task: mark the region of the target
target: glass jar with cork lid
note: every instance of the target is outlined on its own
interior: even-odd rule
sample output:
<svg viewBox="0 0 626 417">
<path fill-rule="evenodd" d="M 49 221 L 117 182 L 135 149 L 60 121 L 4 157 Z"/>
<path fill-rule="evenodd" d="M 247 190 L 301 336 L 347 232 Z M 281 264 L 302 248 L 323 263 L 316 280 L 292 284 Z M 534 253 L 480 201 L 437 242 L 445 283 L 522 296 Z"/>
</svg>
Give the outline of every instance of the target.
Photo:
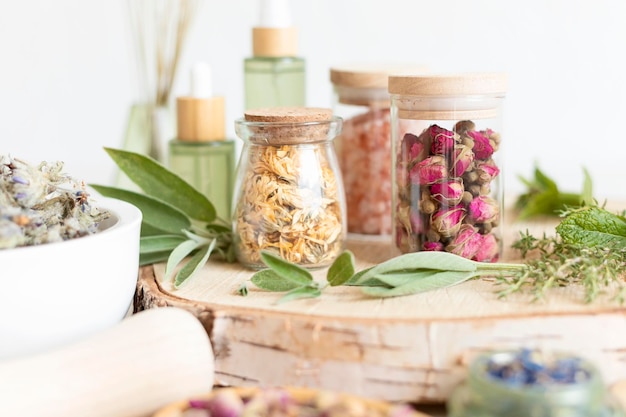
<svg viewBox="0 0 626 417">
<path fill-rule="evenodd" d="M 318 268 L 330 265 L 343 250 L 346 236 L 345 200 L 342 179 L 332 141 L 341 130 L 342 120 L 332 114 L 331 109 L 298 107 L 278 107 L 246 111 L 244 116 L 235 122 L 236 133 L 244 142 L 236 179 L 234 203 L 233 229 L 235 233 L 235 248 L 238 261 L 245 266 L 256 269 L 265 267 L 260 257 L 261 251 L 269 251 L 289 261 L 308 268 Z"/>
<path fill-rule="evenodd" d="M 393 183 L 393 230 L 395 246 L 403 253 L 422 251 L 446 251 L 477 261 L 496 262 L 502 250 L 501 230 L 503 207 L 503 195 L 500 183 L 502 167 L 502 110 L 507 84 L 507 75 L 498 73 L 474 73 L 455 75 L 390 75 L 388 88 L 391 96 L 393 159 L 394 168 Z"/>
<path fill-rule="evenodd" d="M 346 191 L 347 217 L 348 232 L 352 233 L 376 235 L 391 235 L 391 158 L 390 101 L 387 89 L 389 71 L 385 67 L 364 64 L 331 68 L 330 75 L 334 93 L 334 113 L 344 119 L 342 132 L 335 142 L 337 153 Z"/>
</svg>

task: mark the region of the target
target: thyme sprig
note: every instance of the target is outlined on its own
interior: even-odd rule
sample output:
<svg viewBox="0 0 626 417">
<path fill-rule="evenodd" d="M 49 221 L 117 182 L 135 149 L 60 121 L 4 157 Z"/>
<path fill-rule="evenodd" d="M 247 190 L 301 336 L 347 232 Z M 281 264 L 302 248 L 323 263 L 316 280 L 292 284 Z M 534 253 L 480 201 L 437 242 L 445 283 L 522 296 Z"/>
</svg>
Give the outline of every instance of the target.
<svg viewBox="0 0 626 417">
<path fill-rule="evenodd" d="M 624 303 L 626 296 L 626 285 L 623 274 L 626 267 L 626 218 L 621 214 L 614 214 L 596 205 L 579 208 L 570 209 L 560 213 L 564 218 L 556 229 L 557 235 L 537 238 L 527 231 L 520 233 L 520 238 L 511 246 L 519 250 L 527 268 L 510 275 L 497 277 L 498 283 L 506 287 L 499 292 L 500 298 L 515 293 L 526 292 L 532 295 L 535 301 L 545 299 L 549 289 L 574 285 L 581 285 L 584 291 L 584 302 L 591 303 L 603 294 L 613 294 L 611 300 Z"/>
</svg>

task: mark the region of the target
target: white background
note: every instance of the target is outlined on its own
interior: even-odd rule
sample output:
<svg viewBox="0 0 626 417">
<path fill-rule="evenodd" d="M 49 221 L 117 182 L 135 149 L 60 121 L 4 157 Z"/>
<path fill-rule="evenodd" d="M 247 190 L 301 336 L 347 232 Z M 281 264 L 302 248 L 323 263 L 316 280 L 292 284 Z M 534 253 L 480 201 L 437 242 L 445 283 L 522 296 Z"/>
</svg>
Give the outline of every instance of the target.
<svg viewBox="0 0 626 417">
<path fill-rule="evenodd" d="M 510 80 L 505 119 L 505 190 L 510 196 L 523 189 L 516 175 L 530 176 L 535 161 L 566 190 L 579 191 L 582 184 L 582 165 L 588 168 L 594 179 L 597 199 L 626 200 L 626 192 L 623 185 L 626 153 L 626 0 L 537 0 L 515 1 L 491 0 L 447 0 L 427 1 L 405 0 L 291 0 L 293 19 L 300 32 L 300 55 L 307 59 L 308 105 L 330 107 L 332 102 L 329 67 L 350 61 L 422 63 L 437 71 L 507 71 Z M 101 147 L 121 147 L 129 105 L 138 98 L 126 0 L 0 0 L 0 153 L 10 153 L 34 163 L 43 160 L 65 160 L 67 172 L 92 183 L 113 183 L 115 167 Z M 251 52 L 250 28 L 256 23 L 258 10 L 256 0 L 204 0 L 192 26 L 174 89 L 176 95 L 187 93 L 188 68 L 199 60 L 213 65 L 215 91 L 227 99 L 227 125 L 230 136 L 234 136 L 233 121 L 243 113 L 242 62 Z"/>
</svg>

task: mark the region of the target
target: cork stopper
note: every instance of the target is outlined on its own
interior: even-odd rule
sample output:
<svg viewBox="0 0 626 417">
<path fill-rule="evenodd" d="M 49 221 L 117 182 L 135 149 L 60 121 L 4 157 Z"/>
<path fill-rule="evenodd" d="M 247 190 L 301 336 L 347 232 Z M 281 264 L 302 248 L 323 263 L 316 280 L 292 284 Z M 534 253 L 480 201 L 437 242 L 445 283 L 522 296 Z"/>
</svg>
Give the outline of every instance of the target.
<svg viewBox="0 0 626 417">
<path fill-rule="evenodd" d="M 182 141 L 193 142 L 203 142 L 220 140 L 224 140 L 225 136 L 225 125 L 224 98 L 219 96 L 207 98 L 183 97 L 177 97 L 177 138 Z"/>
<path fill-rule="evenodd" d="M 274 107 L 247 110 L 244 114 L 244 118 L 238 121 L 237 125 L 245 125 L 249 132 L 249 140 L 254 143 L 274 145 L 310 143 L 323 141 L 334 138 L 329 136 L 337 135 L 341 127 L 341 119 L 333 116 L 331 109 L 306 107 Z"/>
</svg>

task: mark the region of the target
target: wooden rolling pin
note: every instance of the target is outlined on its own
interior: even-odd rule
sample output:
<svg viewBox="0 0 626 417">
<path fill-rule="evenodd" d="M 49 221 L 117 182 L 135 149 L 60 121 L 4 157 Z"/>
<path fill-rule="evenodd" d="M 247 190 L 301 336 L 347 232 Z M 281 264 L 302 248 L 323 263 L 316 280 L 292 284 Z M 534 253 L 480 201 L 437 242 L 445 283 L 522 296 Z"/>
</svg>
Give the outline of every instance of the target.
<svg viewBox="0 0 626 417">
<path fill-rule="evenodd" d="M 206 331 L 193 315 L 181 309 L 173 308 L 158 308 L 142 312 L 126 319 L 117 325 L 80 342 L 44 354 L 17 359 L 0 361 L 0 416 L 13 417 L 69 417 L 78 416 L 101 417 L 136 417 L 150 415 L 159 408 L 174 401 L 205 393 L 211 390 L 214 380 L 214 361 L 212 349 Z"/>
</svg>

